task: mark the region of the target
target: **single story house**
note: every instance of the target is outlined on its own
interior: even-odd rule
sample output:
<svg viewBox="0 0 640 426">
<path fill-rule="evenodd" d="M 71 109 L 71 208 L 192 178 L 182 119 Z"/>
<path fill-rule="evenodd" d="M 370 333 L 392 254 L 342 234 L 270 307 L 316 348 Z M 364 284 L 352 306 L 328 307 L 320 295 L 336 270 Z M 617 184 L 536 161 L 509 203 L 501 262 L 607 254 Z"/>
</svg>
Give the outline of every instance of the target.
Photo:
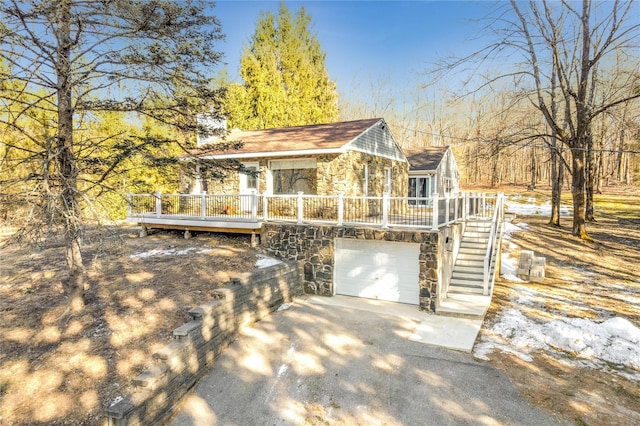
<svg viewBox="0 0 640 426">
<path fill-rule="evenodd" d="M 452 151 L 450 146 L 444 147 L 430 147 L 411 149 L 405 149 L 404 151 L 409 163 L 408 194 L 409 197 L 418 197 L 422 198 L 427 197 L 434 193 L 441 195 L 445 195 L 459 192 L 459 183 L 460 177 L 458 168 Z M 416 205 L 416 199 L 409 203 Z"/>
<path fill-rule="evenodd" d="M 257 171 L 257 176 L 241 173 L 227 177 L 224 181 L 190 181 L 186 192 L 197 193 L 204 191 L 213 194 L 247 194 L 253 192 L 271 194 L 294 194 L 301 192 L 310 195 L 337 195 L 340 191 L 346 196 L 381 196 L 389 190 L 394 197 L 405 197 L 407 193 L 407 184 L 409 164 L 402 149 L 391 133 L 387 124 L 382 117 L 334 123 L 247 131 L 232 131 L 225 137 L 227 142 L 239 141 L 243 142 L 242 148 L 221 152 L 215 149 L 216 140 L 207 139 L 183 158 L 196 157 L 202 160 L 219 160 L 232 159 L 241 161 L 247 169 Z"/>
</svg>

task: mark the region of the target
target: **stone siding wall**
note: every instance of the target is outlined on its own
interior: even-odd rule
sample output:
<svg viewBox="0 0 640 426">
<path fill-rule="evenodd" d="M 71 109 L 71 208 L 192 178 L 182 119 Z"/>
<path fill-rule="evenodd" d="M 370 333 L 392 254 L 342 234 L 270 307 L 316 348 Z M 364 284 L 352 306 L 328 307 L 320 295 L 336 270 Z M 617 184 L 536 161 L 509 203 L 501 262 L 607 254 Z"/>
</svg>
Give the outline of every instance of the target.
<svg viewBox="0 0 640 426">
<path fill-rule="evenodd" d="M 368 164 L 368 192 L 369 196 L 382 196 L 385 184 L 385 168 L 391 169 L 392 177 L 392 197 L 406 197 L 408 192 L 408 164 L 393 160 L 374 156 L 356 151 L 348 151 L 339 155 L 331 154 L 315 156 L 317 163 L 317 195 L 335 195 L 342 191 L 348 196 L 362 196 L 364 192 L 364 165 Z M 209 181 L 207 192 L 211 194 L 237 194 L 240 186 L 239 179 L 239 173 L 232 172 L 222 181 Z M 252 158 L 244 159 L 243 162 L 259 162 L 259 193 L 267 192 L 267 177 L 269 160 L 289 159 L 292 157 L 270 157 L 269 159 L 259 158 Z M 192 180 L 182 186 L 186 189 L 196 187 Z"/>
<path fill-rule="evenodd" d="M 215 299 L 189 311 L 191 321 L 173 330 L 174 341 L 153 355 L 156 364 L 133 380 L 137 390 L 106 409 L 107 425 L 112 426 L 161 424 L 168 419 L 181 399 L 210 368 L 217 357 L 237 337 L 239 330 L 267 316 L 285 302 L 291 301 L 294 296 L 302 293 L 302 268 L 299 263 L 289 262 L 254 271 L 234 278 L 224 287 L 214 291 Z"/>
<path fill-rule="evenodd" d="M 318 194 L 329 195 L 335 195 L 339 192 L 344 192 L 346 196 L 361 196 L 365 195 L 364 180 L 364 173 L 365 165 L 368 165 L 368 182 L 367 195 L 372 196 L 382 196 L 385 188 L 385 169 L 390 169 L 392 176 L 392 197 L 406 197 L 408 192 L 408 164 L 356 151 L 348 151 L 339 156 L 318 156 Z"/>
<path fill-rule="evenodd" d="M 420 244 L 420 253 L 419 257 L 420 269 L 418 282 L 419 290 L 420 309 L 429 312 L 435 312 L 441 298 L 439 294 L 442 284 L 443 275 L 440 273 L 445 269 L 441 263 L 447 259 L 444 254 L 443 231 L 391 230 L 343 226 L 317 225 L 302 225 L 278 223 L 264 223 L 261 234 L 262 245 L 270 255 L 282 259 L 301 262 L 304 270 L 304 289 L 306 293 L 328 296 L 334 295 L 334 252 L 335 238 L 345 238 L 416 243 Z"/>
</svg>

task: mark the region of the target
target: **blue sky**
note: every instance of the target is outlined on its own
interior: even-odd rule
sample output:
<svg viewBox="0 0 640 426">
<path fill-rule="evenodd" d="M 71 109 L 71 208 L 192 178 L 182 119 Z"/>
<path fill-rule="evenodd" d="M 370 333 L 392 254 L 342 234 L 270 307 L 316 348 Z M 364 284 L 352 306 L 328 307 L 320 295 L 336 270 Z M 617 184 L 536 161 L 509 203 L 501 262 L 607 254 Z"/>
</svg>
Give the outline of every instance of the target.
<svg viewBox="0 0 640 426">
<path fill-rule="evenodd" d="M 418 75 L 439 58 L 454 54 L 461 55 L 471 52 L 483 43 L 472 40 L 484 23 L 477 20 L 487 15 L 496 4 L 487 1 L 287 1 L 287 5 L 292 14 L 303 5 L 312 19 L 313 29 L 326 54 L 326 63 L 331 78 L 337 82 L 338 89 L 342 96 L 363 95 L 370 92 L 370 85 L 380 81 L 398 91 L 413 90 L 419 79 Z M 232 77 L 237 76 L 242 45 L 248 42 L 253 32 L 261 10 L 277 13 L 279 1 L 219 1 L 212 13 L 220 19 L 226 40 L 219 48 L 226 53 L 224 60 Z"/>
</svg>

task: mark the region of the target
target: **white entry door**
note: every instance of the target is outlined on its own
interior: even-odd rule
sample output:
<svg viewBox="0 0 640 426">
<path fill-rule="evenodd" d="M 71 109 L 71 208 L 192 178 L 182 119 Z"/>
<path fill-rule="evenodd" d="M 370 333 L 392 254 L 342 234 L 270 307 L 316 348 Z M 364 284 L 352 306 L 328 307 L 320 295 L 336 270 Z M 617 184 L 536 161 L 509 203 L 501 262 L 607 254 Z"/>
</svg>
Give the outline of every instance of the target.
<svg viewBox="0 0 640 426">
<path fill-rule="evenodd" d="M 335 242 L 334 284 L 337 294 L 413 304 L 419 304 L 419 261 L 420 245 L 416 243 L 411 243 L 348 239 L 337 238 Z"/>
<path fill-rule="evenodd" d="M 239 192 L 241 197 L 240 204 L 243 212 L 251 212 L 254 206 L 254 199 L 250 196 L 254 193 L 258 194 L 258 177 L 243 173 L 240 173 L 239 179 L 240 183 L 240 188 Z M 257 172 L 259 171 L 259 163 L 255 162 L 243 163 L 246 169 Z"/>
</svg>

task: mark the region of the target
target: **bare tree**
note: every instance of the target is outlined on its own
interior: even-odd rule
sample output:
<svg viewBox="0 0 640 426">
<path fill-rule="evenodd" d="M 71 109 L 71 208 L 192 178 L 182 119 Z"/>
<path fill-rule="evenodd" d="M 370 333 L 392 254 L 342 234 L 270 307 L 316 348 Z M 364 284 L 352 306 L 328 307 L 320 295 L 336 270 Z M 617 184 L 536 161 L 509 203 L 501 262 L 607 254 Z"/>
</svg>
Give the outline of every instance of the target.
<svg viewBox="0 0 640 426">
<path fill-rule="evenodd" d="M 488 28 L 498 41 L 467 57 L 446 62 L 443 67 L 449 70 L 463 67 L 472 62 L 494 60 L 504 54 L 504 60 L 499 61 L 503 69 L 479 86 L 476 91 L 509 80 L 515 97 L 526 96 L 535 107 L 548 126 L 548 136 L 544 138 L 552 152 L 566 148 L 570 154 L 569 165 L 573 206 L 573 234 L 588 239 L 586 228 L 586 194 L 588 182 L 588 170 L 593 143 L 592 124 L 596 118 L 620 106 L 637 101 L 640 96 L 640 59 L 635 55 L 640 34 L 640 13 L 632 1 L 593 2 L 589 0 L 551 2 L 545 1 L 524 3 L 511 0 L 509 4 L 501 3 Z M 616 66 L 615 56 L 626 56 L 629 61 L 624 69 Z M 605 73 L 615 85 L 603 84 L 602 77 Z M 556 179 L 563 174 L 556 171 Z M 558 194 L 554 194 L 554 199 L 559 200 Z"/>
<path fill-rule="evenodd" d="M 86 0 L 30 1 L 4 0 L 0 6 L 0 59 L 5 64 L 0 70 L 0 124 L 16 135 L 7 149 L 25 170 L 13 179 L 4 181 L 4 189 L 11 193 L 20 192 L 39 207 L 34 229 L 62 230 L 69 276 L 63 283 L 72 310 L 81 310 L 84 305 L 84 277 L 82 253 L 83 214 L 85 205 L 90 202 L 89 191 L 103 184 L 124 160 L 151 147 L 158 147 L 169 140 L 149 136 L 137 138 L 115 132 L 88 139 L 82 129 L 101 112 L 118 111 L 130 120 L 152 119 L 164 125 L 171 125 L 186 131 L 196 131 L 194 113 L 208 108 L 219 109 L 220 93 L 209 89 L 208 71 L 219 62 L 222 54 L 213 48 L 222 35 L 218 20 L 207 13 L 206 4 L 188 1 L 152 0 L 126 0 L 98 1 Z"/>
</svg>

